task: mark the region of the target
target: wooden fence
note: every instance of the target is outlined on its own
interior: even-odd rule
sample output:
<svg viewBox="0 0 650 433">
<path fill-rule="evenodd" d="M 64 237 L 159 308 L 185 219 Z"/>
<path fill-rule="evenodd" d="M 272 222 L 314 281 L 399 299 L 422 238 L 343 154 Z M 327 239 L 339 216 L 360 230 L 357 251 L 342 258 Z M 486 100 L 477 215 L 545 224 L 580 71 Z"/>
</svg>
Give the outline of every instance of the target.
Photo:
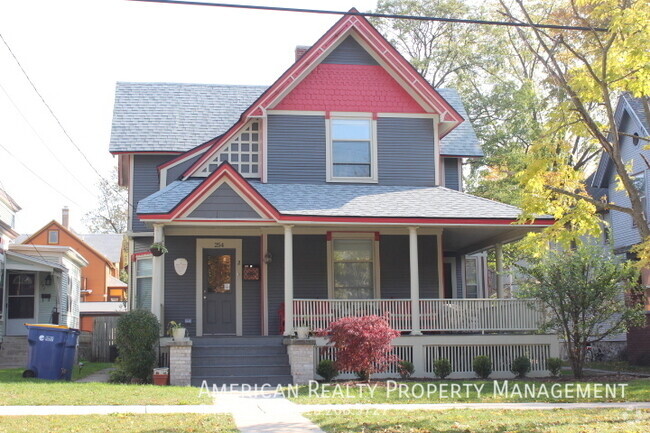
<svg viewBox="0 0 650 433">
<path fill-rule="evenodd" d="M 110 316 L 101 316 L 95 318 L 92 339 L 92 360 L 96 362 L 109 362 L 111 355 L 111 346 L 115 345 L 115 340 L 118 317 Z"/>
</svg>

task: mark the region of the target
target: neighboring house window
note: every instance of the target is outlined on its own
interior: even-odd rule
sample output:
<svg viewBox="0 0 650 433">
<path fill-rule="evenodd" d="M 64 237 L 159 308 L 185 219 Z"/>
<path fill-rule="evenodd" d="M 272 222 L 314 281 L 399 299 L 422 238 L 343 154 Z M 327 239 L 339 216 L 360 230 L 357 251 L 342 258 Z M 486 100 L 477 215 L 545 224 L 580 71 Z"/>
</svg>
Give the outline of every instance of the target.
<svg viewBox="0 0 650 433">
<path fill-rule="evenodd" d="M 334 238 L 331 242 L 331 296 L 336 299 L 371 299 L 375 297 L 377 282 L 376 274 L 377 270 L 376 261 L 376 252 L 374 234 L 360 238 Z"/>
<path fill-rule="evenodd" d="M 35 274 L 31 273 L 21 273 L 19 274 L 10 274 L 8 277 L 8 319 L 21 319 L 34 318 L 35 308 Z"/>
<path fill-rule="evenodd" d="M 152 258 L 150 257 L 141 258 L 136 260 L 135 289 L 135 295 L 136 309 L 141 309 L 150 310 L 151 306 L 152 276 Z"/>
<path fill-rule="evenodd" d="M 240 133 L 219 151 L 215 156 L 200 172 L 201 175 L 206 176 L 215 171 L 222 162 L 227 161 L 244 177 L 251 178 L 260 178 L 260 163 L 259 159 L 260 143 L 260 124 L 256 121 L 252 121 L 245 126 Z"/>
<path fill-rule="evenodd" d="M 479 298 L 479 282 L 478 263 L 478 259 L 475 257 L 466 257 L 465 264 L 465 298 Z"/>
<path fill-rule="evenodd" d="M 59 231 L 57 230 L 52 230 L 48 231 L 48 243 L 51 244 L 58 244 L 59 242 Z"/>
<path fill-rule="evenodd" d="M 328 181 L 369 182 L 377 182 L 376 154 L 373 123 L 372 119 L 348 118 L 332 118 L 330 122 L 330 133 L 329 154 Z"/>
<path fill-rule="evenodd" d="M 631 179 L 633 183 L 639 194 L 639 197 L 645 214 L 647 209 L 646 198 L 646 176 L 645 171 L 631 175 Z M 636 223 L 634 219 L 632 219 L 632 226 L 636 228 Z"/>
</svg>

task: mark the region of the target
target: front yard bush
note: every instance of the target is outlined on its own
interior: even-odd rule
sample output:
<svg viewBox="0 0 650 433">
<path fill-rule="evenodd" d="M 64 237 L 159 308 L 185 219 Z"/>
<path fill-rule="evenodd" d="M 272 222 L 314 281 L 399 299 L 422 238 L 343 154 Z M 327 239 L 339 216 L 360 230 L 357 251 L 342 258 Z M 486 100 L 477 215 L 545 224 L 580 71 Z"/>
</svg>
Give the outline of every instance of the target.
<svg viewBox="0 0 650 433">
<path fill-rule="evenodd" d="M 147 383 L 151 381 L 152 370 L 156 364 L 156 353 L 154 349 L 159 339 L 160 324 L 155 315 L 150 312 L 142 310 L 134 310 L 120 317 L 117 324 L 116 339 L 116 344 L 119 350 L 118 369 L 121 373 L 115 373 L 117 379 L 118 375 L 121 381 L 126 377 L 142 382 Z"/>
<path fill-rule="evenodd" d="M 402 360 L 398 362 L 397 367 L 399 373 L 401 378 L 403 379 L 407 379 L 413 375 L 414 371 L 414 366 L 412 362 L 406 360 Z"/>
<path fill-rule="evenodd" d="M 328 359 L 320 361 L 317 368 L 317 374 L 321 376 L 327 382 L 329 382 L 335 378 L 339 373 L 333 361 Z"/>
<path fill-rule="evenodd" d="M 445 379 L 449 375 L 451 374 L 452 370 L 452 366 L 449 360 L 445 358 L 442 358 L 435 361 L 433 365 L 433 371 L 437 377 L 441 379 Z"/>
<path fill-rule="evenodd" d="M 473 369 L 479 378 L 484 379 L 488 378 L 492 372 L 492 366 L 491 359 L 487 356 L 481 355 L 474 358 L 473 363 Z"/>
<path fill-rule="evenodd" d="M 336 350 L 336 368 L 340 371 L 354 371 L 361 380 L 367 381 L 371 374 L 385 371 L 398 360 L 392 352 L 391 341 L 401 334 L 391 328 L 386 318 L 375 315 L 359 317 L 346 317 L 331 323 L 327 329 L 318 334 L 327 337 Z"/>
<path fill-rule="evenodd" d="M 525 378 L 526 374 L 530 372 L 531 368 L 531 363 L 528 357 L 524 356 L 520 356 L 513 361 L 511 365 L 511 372 L 516 375 L 517 378 Z"/>
<path fill-rule="evenodd" d="M 563 362 L 560 358 L 556 358 L 552 357 L 547 359 L 546 365 L 548 369 L 552 376 L 557 377 L 560 375 L 561 367 L 562 369 Z"/>
</svg>

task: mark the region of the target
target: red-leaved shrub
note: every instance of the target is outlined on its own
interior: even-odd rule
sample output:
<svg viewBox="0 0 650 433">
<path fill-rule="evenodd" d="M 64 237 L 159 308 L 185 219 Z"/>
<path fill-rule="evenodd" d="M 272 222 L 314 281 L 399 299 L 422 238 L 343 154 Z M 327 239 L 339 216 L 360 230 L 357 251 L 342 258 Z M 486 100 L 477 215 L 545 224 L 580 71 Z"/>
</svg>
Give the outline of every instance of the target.
<svg viewBox="0 0 650 433">
<path fill-rule="evenodd" d="M 355 371 L 361 380 L 368 380 L 371 374 L 386 371 L 389 366 L 399 360 L 392 353 L 391 341 L 401 334 L 391 328 L 386 318 L 374 315 L 359 317 L 346 317 L 332 323 L 321 335 L 327 336 L 336 349 L 336 366 L 339 371 Z"/>
</svg>

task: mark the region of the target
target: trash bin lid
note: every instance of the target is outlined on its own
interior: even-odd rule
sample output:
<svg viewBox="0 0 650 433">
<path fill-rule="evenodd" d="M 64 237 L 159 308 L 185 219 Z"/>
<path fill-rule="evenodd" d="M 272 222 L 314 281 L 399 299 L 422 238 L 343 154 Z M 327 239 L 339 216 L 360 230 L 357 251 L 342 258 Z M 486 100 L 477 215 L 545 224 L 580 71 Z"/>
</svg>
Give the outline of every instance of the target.
<svg viewBox="0 0 650 433">
<path fill-rule="evenodd" d="M 65 325 L 61 325 L 43 324 L 30 324 L 26 323 L 23 325 L 29 328 L 30 327 L 37 327 L 48 328 L 65 329 L 69 329 L 69 327 Z"/>
</svg>

